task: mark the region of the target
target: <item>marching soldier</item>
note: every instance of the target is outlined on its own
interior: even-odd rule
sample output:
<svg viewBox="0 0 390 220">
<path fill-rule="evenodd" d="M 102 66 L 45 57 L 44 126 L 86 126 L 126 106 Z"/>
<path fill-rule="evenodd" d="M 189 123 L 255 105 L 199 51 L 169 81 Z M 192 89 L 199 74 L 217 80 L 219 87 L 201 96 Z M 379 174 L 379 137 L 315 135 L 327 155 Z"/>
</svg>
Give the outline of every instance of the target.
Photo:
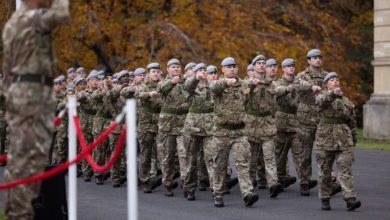
<svg viewBox="0 0 390 220">
<path fill-rule="evenodd" d="M 319 107 L 320 120 L 316 135 L 315 144 L 315 148 L 317 163 L 319 169 L 318 173 L 320 186 L 319 189 L 319 194 L 322 204 L 321 206 L 323 210 L 330 210 L 330 199 L 332 195 L 332 191 L 333 183 L 331 174 L 334 161 L 336 161 L 337 168 L 339 172 L 338 177 L 342 188 L 344 199 L 346 202 L 348 211 L 355 210 L 361 206 L 361 202 L 356 199 L 356 192 L 354 186 L 352 171 L 352 164 L 354 160 L 353 149 L 357 141 L 356 129 L 357 129 L 355 118 L 354 104 L 348 98 L 344 96 L 342 91 L 339 86 L 339 81 L 338 76 L 334 71 L 326 75 L 323 81 L 325 89 L 316 98 L 316 103 Z"/>
<path fill-rule="evenodd" d="M 163 183 L 165 187 L 165 196 L 170 197 L 174 195 L 172 190 L 178 185 L 174 182 L 175 166 L 175 154 L 177 152 L 181 177 L 185 176 L 186 169 L 185 158 L 186 157 L 184 147 L 182 143 L 181 131 L 188 111 L 187 95 L 185 94 L 184 85 L 184 78 L 181 74 L 181 65 L 179 60 L 175 59 L 171 59 L 167 64 L 167 68 L 168 74 L 166 78 L 158 84 L 158 92 L 161 96 L 162 100 L 161 112 L 159 117 L 158 128 L 159 128 L 158 133 L 159 134 L 157 146 L 163 175 Z"/>
<path fill-rule="evenodd" d="M 310 196 L 310 189 L 317 185 L 317 181 L 310 179 L 312 172 L 311 164 L 312 160 L 311 156 L 317 127 L 319 120 L 318 107 L 315 103 L 315 95 L 321 91 L 324 77 L 326 76 L 327 72 L 322 69 L 322 56 L 321 51 L 317 49 L 312 49 L 307 54 L 307 59 L 309 67 L 305 70 L 297 75 L 299 84 L 298 87 L 299 102 L 297 110 L 297 119 L 299 122 L 300 129 L 302 130 L 303 134 L 301 138 L 302 145 L 301 162 L 301 170 L 300 191 L 302 196 Z"/>
<path fill-rule="evenodd" d="M 266 63 L 264 55 L 258 55 L 253 59 L 252 64 L 254 68 L 254 75 L 252 79 L 247 81 L 250 89 L 245 105 L 246 114 L 245 117 L 245 125 L 244 134 L 248 137 L 252 150 L 252 159 L 250 168 L 252 175 L 252 179 L 255 179 L 255 171 L 257 167 L 257 160 L 263 160 L 266 174 L 266 178 L 270 192 L 270 197 L 273 198 L 277 197 L 280 192 L 282 192 L 282 186 L 278 183 L 276 162 L 275 157 L 275 147 L 274 138 L 277 132 L 274 117 L 274 110 L 275 102 L 274 98 L 275 94 L 275 88 L 270 76 L 263 71 L 263 68 Z"/>
<path fill-rule="evenodd" d="M 228 57 L 223 60 L 221 64 L 224 77 L 218 80 L 215 84 L 212 89 L 214 96 L 214 116 L 213 143 L 216 153 L 214 170 L 213 185 L 214 205 L 217 207 L 224 207 L 223 195 L 225 190 L 225 184 L 229 152 L 231 152 L 234 160 L 234 164 L 236 168 L 240 186 L 241 193 L 246 206 L 252 206 L 258 199 L 258 195 L 253 192 L 253 187 L 249 171 L 249 161 L 251 157 L 250 145 L 247 139 L 243 134 L 242 130 L 246 127 L 243 118 L 245 111 L 244 103 L 249 90 L 243 81 L 238 78 L 238 68 L 234 58 Z"/>
</svg>

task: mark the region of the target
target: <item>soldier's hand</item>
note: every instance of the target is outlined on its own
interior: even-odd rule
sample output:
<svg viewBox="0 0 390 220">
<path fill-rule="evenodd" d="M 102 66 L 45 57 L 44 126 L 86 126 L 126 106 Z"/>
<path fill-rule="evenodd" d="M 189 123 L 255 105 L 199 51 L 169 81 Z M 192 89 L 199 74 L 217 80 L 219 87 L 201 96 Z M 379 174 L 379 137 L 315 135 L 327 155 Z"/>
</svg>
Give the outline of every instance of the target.
<svg viewBox="0 0 390 220">
<path fill-rule="evenodd" d="M 259 79 L 253 79 L 252 81 L 252 85 L 256 86 L 257 85 L 261 82 L 260 81 Z"/>
<path fill-rule="evenodd" d="M 344 95 L 343 94 L 343 93 L 340 88 L 337 88 L 333 90 L 335 95 L 340 96 Z"/>
<path fill-rule="evenodd" d="M 172 82 L 173 84 L 177 84 L 178 83 L 180 78 L 178 77 L 180 76 L 176 76 L 172 78 Z"/>
<path fill-rule="evenodd" d="M 203 73 L 199 73 L 196 75 L 196 79 L 201 80 L 205 79 L 206 78 L 204 74 Z"/>
<path fill-rule="evenodd" d="M 294 90 L 294 86 L 292 85 L 287 86 L 287 89 L 285 89 L 289 92 L 292 92 Z"/>
<path fill-rule="evenodd" d="M 233 86 L 235 84 L 237 80 L 234 78 L 229 78 L 231 79 L 226 79 L 226 84 L 229 86 Z"/>
<path fill-rule="evenodd" d="M 130 88 L 131 92 L 136 92 L 138 89 L 139 88 L 135 85 L 134 85 Z"/>
<path fill-rule="evenodd" d="M 317 93 L 321 91 L 323 89 L 320 87 L 315 85 L 314 84 L 311 88 L 314 93 Z"/>
<path fill-rule="evenodd" d="M 149 96 L 153 98 L 153 97 L 157 97 L 158 95 L 159 94 L 155 91 L 151 91 L 150 93 L 149 91 Z"/>
</svg>

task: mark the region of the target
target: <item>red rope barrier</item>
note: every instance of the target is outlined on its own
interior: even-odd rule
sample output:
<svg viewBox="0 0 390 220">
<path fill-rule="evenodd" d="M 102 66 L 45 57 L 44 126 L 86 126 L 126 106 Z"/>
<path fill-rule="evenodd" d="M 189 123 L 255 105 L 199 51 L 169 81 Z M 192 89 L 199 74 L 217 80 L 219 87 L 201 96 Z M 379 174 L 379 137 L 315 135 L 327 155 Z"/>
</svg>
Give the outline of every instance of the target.
<svg viewBox="0 0 390 220">
<path fill-rule="evenodd" d="M 76 163 L 78 163 L 96 147 L 109 137 L 109 135 L 113 130 L 117 129 L 118 124 L 117 123 L 113 123 L 107 129 L 104 133 L 99 136 L 97 140 L 94 141 L 91 145 L 86 148 L 74 159 L 70 161 L 64 163 L 52 169 L 42 173 L 23 179 L 10 182 L 0 185 L 0 190 L 3 190 L 18 186 L 19 185 L 27 184 L 44 180 L 52 177 L 65 170 L 70 166 Z"/>
<path fill-rule="evenodd" d="M 101 166 L 99 165 L 95 162 L 90 154 L 87 154 L 85 158 L 90 165 L 93 170 L 100 172 L 104 172 L 108 171 L 113 164 L 117 161 L 120 156 L 123 149 L 126 136 L 126 128 L 124 127 L 119 137 L 115 150 L 111 156 L 110 159 L 105 165 Z M 87 147 L 86 145 L 86 141 L 84 136 L 82 133 L 82 131 L 79 120 L 77 116 L 74 117 L 74 122 L 76 129 L 76 133 L 78 137 L 80 145 L 83 150 Z"/>
<path fill-rule="evenodd" d="M 1 156 L 0 157 L 0 163 L 6 162 L 7 160 L 7 155 L 9 154 L 6 153 Z"/>
</svg>

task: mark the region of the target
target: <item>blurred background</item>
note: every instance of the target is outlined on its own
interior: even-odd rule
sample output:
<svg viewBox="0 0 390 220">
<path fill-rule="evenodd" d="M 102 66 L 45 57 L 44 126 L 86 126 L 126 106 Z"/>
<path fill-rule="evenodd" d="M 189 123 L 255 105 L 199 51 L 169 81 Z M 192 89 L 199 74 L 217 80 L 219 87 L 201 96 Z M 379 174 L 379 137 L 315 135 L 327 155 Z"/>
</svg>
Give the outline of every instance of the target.
<svg viewBox="0 0 390 220">
<path fill-rule="evenodd" d="M 341 77 L 343 89 L 358 107 L 358 124 L 362 127 L 362 106 L 368 99 L 373 89 L 373 69 L 371 63 L 373 59 L 373 0 L 280 0 L 276 1 L 266 0 L 151 0 L 71 0 L 71 17 L 68 25 L 56 31 L 54 39 L 54 46 L 57 52 L 58 64 L 56 75 L 64 74 L 70 66 L 82 66 L 89 70 L 97 68 L 113 73 L 123 69 L 132 70 L 153 61 L 161 62 L 164 67 L 167 60 L 174 57 L 185 63 L 192 61 L 218 65 L 225 56 L 234 56 L 239 61 L 242 77 L 245 73 L 246 67 L 255 55 L 263 54 L 268 58 L 276 58 L 280 63 L 282 59 L 289 57 L 296 59 L 298 72 L 307 67 L 306 54 L 310 48 L 320 48 L 324 55 L 324 68 L 328 71 L 336 71 Z M 15 0 L 3 0 L 0 4 L 0 29 L 15 10 Z M 2 46 L 0 46 L 0 61 L 2 62 Z"/>
</svg>

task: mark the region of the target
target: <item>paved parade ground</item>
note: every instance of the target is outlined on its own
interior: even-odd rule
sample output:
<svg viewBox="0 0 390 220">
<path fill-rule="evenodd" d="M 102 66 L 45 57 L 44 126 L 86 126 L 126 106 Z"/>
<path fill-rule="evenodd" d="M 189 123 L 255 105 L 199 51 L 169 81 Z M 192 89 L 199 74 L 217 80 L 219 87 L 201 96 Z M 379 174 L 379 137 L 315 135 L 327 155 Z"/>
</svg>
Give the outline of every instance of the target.
<svg viewBox="0 0 390 220">
<path fill-rule="evenodd" d="M 176 188 L 174 197 L 168 198 L 163 195 L 163 187 L 157 188 L 153 194 L 144 194 L 139 190 L 139 219 L 146 220 L 202 220 L 221 219 L 225 220 L 276 219 L 329 219 L 333 220 L 340 219 L 366 219 L 375 220 L 390 219 L 390 151 L 384 151 L 360 149 L 355 149 L 355 161 L 353 169 L 358 199 L 362 200 L 362 207 L 355 212 L 347 212 L 341 193 L 331 200 L 332 211 L 321 211 L 316 187 L 311 197 L 303 197 L 299 195 L 299 188 L 298 184 L 293 185 L 276 199 L 269 199 L 268 190 L 255 190 L 260 196 L 259 201 L 251 208 L 245 208 L 240 197 L 238 186 L 234 187 L 231 194 L 225 196 L 225 208 L 214 208 L 212 200 L 209 192 L 196 192 L 197 201 L 188 202 Z M 80 220 L 126 219 L 126 187 L 119 188 L 113 188 L 110 182 L 106 182 L 104 186 L 97 186 L 94 182 L 86 183 L 80 178 L 78 182 L 78 216 Z M 0 192 L 1 208 L 4 203 L 4 193 Z M 0 168 L 1 183 L 3 181 L 3 168 Z M 316 166 L 313 166 L 315 178 L 317 175 Z"/>
</svg>

